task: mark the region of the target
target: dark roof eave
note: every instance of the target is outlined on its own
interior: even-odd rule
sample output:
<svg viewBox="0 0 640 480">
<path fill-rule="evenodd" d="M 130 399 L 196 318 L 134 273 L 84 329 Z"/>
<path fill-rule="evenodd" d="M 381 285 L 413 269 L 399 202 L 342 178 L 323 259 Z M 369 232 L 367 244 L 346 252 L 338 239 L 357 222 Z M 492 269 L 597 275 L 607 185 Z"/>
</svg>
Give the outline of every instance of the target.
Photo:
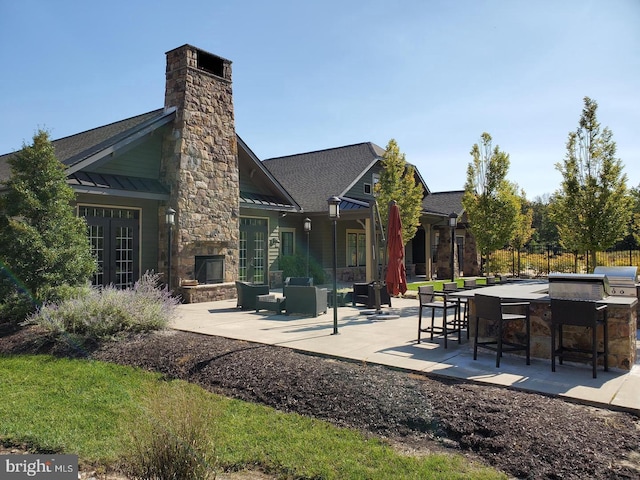
<svg viewBox="0 0 640 480">
<path fill-rule="evenodd" d="M 237 133 L 236 136 L 237 140 L 241 145 L 243 149 L 244 149 L 260 171 L 264 173 L 278 190 L 284 196 L 292 203 L 294 207 L 298 212 L 303 210 L 299 204 L 293 199 L 289 193 L 263 164 L 258 158 L 255 154 L 250 148 L 242 139 Z"/>
<path fill-rule="evenodd" d="M 169 193 L 141 192 L 108 188 L 96 187 L 76 186 L 72 186 L 74 192 L 95 195 L 100 195 L 116 197 L 121 197 L 141 199 L 164 201 L 169 201 Z"/>
<path fill-rule="evenodd" d="M 132 129 L 131 132 L 119 140 L 107 145 L 98 151 L 83 157 L 85 151 L 78 155 L 78 158 L 71 158 L 64 162 L 71 165 L 65 171 L 67 175 L 72 174 L 89 166 L 109 155 L 144 137 L 159 128 L 171 122 L 175 115 L 176 108 L 172 107 L 165 110 L 161 116 L 150 120 Z"/>
</svg>

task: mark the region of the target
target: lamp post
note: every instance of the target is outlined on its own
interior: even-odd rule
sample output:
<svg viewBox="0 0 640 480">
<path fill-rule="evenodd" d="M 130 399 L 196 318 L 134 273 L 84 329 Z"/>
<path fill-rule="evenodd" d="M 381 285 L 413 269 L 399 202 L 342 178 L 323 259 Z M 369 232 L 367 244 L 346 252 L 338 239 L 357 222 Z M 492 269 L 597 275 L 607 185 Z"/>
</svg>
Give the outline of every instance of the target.
<svg viewBox="0 0 640 480">
<path fill-rule="evenodd" d="M 455 271 L 454 273 L 455 265 L 455 231 L 457 224 L 457 219 L 458 215 L 453 211 L 449 216 L 449 224 L 451 231 L 451 272 L 452 282 L 455 282 Z"/>
<path fill-rule="evenodd" d="M 307 237 L 307 251 L 306 272 L 308 278 L 309 276 L 309 242 L 310 232 L 312 227 L 311 222 L 311 221 L 308 217 L 304 219 L 303 227 Z"/>
<path fill-rule="evenodd" d="M 333 330 L 333 335 L 338 334 L 337 309 L 337 220 L 340 215 L 339 208 L 340 200 L 337 196 L 333 196 L 328 199 L 329 218 L 333 221 L 333 264 L 334 268 L 333 285 L 333 303 L 334 315 L 333 321 L 334 325 Z"/>
<path fill-rule="evenodd" d="M 170 207 L 165 211 L 165 222 L 168 228 L 168 232 L 167 237 L 168 237 L 167 256 L 167 282 L 168 290 L 171 291 L 171 277 L 172 271 L 171 267 L 172 253 L 172 228 L 175 223 L 175 217 L 176 211 Z"/>
</svg>

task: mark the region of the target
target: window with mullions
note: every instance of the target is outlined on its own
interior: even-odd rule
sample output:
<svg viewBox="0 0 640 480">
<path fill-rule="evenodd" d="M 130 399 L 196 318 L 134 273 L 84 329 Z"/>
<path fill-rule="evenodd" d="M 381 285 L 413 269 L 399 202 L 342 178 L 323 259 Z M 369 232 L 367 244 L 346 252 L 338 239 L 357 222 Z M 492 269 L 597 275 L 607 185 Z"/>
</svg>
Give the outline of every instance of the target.
<svg viewBox="0 0 640 480">
<path fill-rule="evenodd" d="M 365 232 L 357 231 L 347 231 L 347 262 L 348 266 L 366 266 L 366 236 Z"/>
<path fill-rule="evenodd" d="M 93 285 L 107 285 L 111 284 L 122 289 L 132 287 L 139 276 L 140 240 L 139 226 L 141 209 L 86 205 L 78 205 L 78 215 L 86 219 L 92 255 L 96 260 L 98 268 L 93 278 Z"/>
<path fill-rule="evenodd" d="M 294 230 L 286 230 L 282 229 L 280 233 L 280 254 L 283 256 L 290 256 L 294 255 L 295 251 L 294 244 L 295 246 L 294 234 Z"/>
</svg>

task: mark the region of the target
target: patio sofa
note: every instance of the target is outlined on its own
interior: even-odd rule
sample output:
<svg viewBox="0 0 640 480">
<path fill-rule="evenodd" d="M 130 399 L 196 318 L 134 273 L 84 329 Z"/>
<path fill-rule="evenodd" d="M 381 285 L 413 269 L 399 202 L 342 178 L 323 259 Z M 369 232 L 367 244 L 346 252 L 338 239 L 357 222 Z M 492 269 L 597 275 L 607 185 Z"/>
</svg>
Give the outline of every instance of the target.
<svg viewBox="0 0 640 480">
<path fill-rule="evenodd" d="M 285 307 L 287 315 L 293 313 L 313 315 L 314 317 L 327 312 L 327 289 L 314 286 L 286 285 L 283 288 L 283 294 L 286 299 L 286 305 Z"/>
<path fill-rule="evenodd" d="M 285 280 L 284 285 L 287 286 L 295 286 L 293 285 L 302 286 L 313 286 L 313 277 L 287 277 Z"/>
</svg>

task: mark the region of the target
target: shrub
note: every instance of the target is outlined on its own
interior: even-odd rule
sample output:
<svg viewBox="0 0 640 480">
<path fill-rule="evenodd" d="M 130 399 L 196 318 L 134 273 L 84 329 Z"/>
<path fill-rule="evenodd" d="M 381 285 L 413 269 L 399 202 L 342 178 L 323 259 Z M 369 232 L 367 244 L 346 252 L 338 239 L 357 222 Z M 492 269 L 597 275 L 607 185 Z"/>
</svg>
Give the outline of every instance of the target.
<svg viewBox="0 0 640 480">
<path fill-rule="evenodd" d="M 279 262 L 280 269 L 283 271 L 283 278 L 292 277 L 303 277 L 307 276 L 307 260 L 306 255 L 296 253 L 295 255 L 287 256 L 281 256 Z M 325 273 L 321 266 L 311 257 L 309 260 L 309 276 L 313 277 L 315 286 L 325 283 Z"/>
<path fill-rule="evenodd" d="M 165 328 L 175 313 L 179 300 L 171 296 L 167 290 L 159 288 L 159 275 L 147 272 L 131 289 L 121 290 L 112 286 L 79 290 L 74 297 L 59 303 L 45 303 L 36 313 L 29 317 L 27 323 L 38 324 L 56 333 L 66 333 L 98 339 L 107 338 L 124 332 L 135 333 Z"/>
<path fill-rule="evenodd" d="M 11 168 L 11 176 L 5 184 L 6 194 L 0 195 L 0 298 L 4 299 L 14 294 L 28 293 L 34 300 L 28 313 L 33 313 L 37 305 L 46 302 L 57 302 L 69 286 L 82 286 L 96 270 L 96 262 L 92 254 L 85 220 L 77 217 L 71 203 L 75 197 L 73 189 L 68 185 L 64 166 L 57 158 L 47 132 L 40 130 L 34 135 L 33 144 L 28 145 L 7 160 Z"/>
<path fill-rule="evenodd" d="M 202 399 L 195 395 L 192 390 L 182 389 L 166 391 L 148 394 L 148 408 L 131 431 L 131 443 L 124 461 L 124 468 L 130 478 L 141 480 L 174 479 L 204 480 L 215 477 L 213 449 L 210 439 L 212 435 L 210 431 L 213 415 L 209 404 L 203 405 Z"/>
<path fill-rule="evenodd" d="M 29 295 L 15 291 L 7 295 L 0 304 L 0 324 L 5 324 L 17 328 L 20 322 L 23 322 L 28 315 L 34 311 L 34 301 Z"/>
</svg>

